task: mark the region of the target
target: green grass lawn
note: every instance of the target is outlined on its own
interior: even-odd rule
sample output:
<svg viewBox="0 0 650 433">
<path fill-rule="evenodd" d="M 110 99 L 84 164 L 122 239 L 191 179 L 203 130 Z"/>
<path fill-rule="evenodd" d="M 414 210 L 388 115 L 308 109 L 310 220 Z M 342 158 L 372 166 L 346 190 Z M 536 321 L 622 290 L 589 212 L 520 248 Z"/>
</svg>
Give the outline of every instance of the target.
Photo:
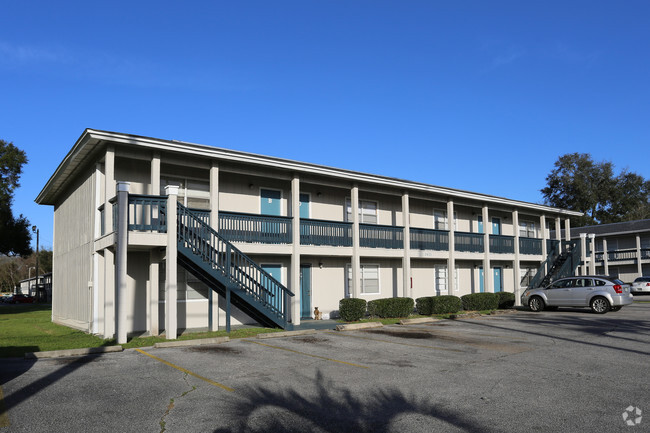
<svg viewBox="0 0 650 433">
<path fill-rule="evenodd" d="M 107 346 L 117 345 L 115 339 L 105 339 L 77 330 L 68 327 L 55 324 L 51 322 L 51 306 L 34 305 L 0 306 L 0 358 L 15 357 L 23 357 L 26 352 L 32 352 Z M 282 331 L 279 329 L 245 327 L 247 328 L 235 329 L 229 334 L 224 331 L 188 333 L 179 336 L 178 340 L 184 340 L 228 336 L 232 338 L 243 338 L 252 336 L 262 333 Z M 152 346 L 154 343 L 167 341 L 164 336 L 160 337 L 138 337 L 132 338 L 121 347 L 128 348 Z"/>
</svg>

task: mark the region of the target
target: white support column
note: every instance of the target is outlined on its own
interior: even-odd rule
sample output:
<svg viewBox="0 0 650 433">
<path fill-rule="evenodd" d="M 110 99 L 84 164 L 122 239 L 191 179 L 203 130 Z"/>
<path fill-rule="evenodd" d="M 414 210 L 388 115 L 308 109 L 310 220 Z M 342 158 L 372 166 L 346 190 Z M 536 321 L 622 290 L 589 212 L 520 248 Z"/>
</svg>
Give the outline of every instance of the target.
<svg viewBox="0 0 650 433">
<path fill-rule="evenodd" d="M 160 334 L 159 325 L 159 292 L 160 288 L 159 273 L 160 252 L 156 249 L 152 249 L 150 253 L 149 280 L 148 309 L 148 330 L 152 336 L 156 336 Z"/>
<path fill-rule="evenodd" d="M 555 236 L 557 241 L 561 241 L 562 237 L 561 236 L 561 221 L 560 217 L 557 217 L 555 220 Z"/>
<path fill-rule="evenodd" d="M 640 235 L 636 234 L 636 255 L 637 269 L 638 277 L 643 276 L 642 262 L 641 247 L 641 242 Z"/>
<path fill-rule="evenodd" d="M 104 307 L 103 334 L 104 338 L 113 338 L 115 334 L 115 318 L 116 314 L 115 305 L 115 294 L 116 290 L 115 283 L 115 254 L 113 248 L 104 248 Z"/>
<path fill-rule="evenodd" d="M 300 263 L 301 259 L 300 254 L 300 181 L 298 173 L 294 173 L 291 183 L 291 205 L 292 227 L 292 241 L 291 270 L 291 276 L 289 286 L 294 295 L 291 301 L 291 307 L 289 312 L 292 323 L 296 326 L 300 324 L 300 307 L 301 303 L 300 282 Z"/>
<path fill-rule="evenodd" d="M 519 240 L 520 236 L 519 229 L 519 219 L 518 210 L 515 209 L 512 213 L 513 226 L 514 234 L 514 253 L 515 259 L 513 264 L 514 276 L 514 286 L 515 302 L 515 306 L 521 306 L 521 278 L 520 253 Z"/>
<path fill-rule="evenodd" d="M 571 240 L 570 225 L 570 220 L 571 219 L 567 218 L 565 220 L 565 239 L 566 241 L 570 241 Z"/>
<path fill-rule="evenodd" d="M 603 271 L 605 275 L 609 275 L 608 251 L 607 240 L 607 238 L 603 237 L 603 261 L 604 271 Z"/>
<path fill-rule="evenodd" d="M 154 152 L 151 160 L 150 183 L 150 188 L 149 195 L 160 195 L 160 171 L 161 161 L 159 152 Z"/>
<path fill-rule="evenodd" d="M 404 251 L 402 267 L 403 275 L 403 290 L 402 297 L 412 297 L 411 276 L 410 232 L 410 209 L 409 196 L 408 192 L 404 192 L 402 196 L 402 222 L 404 229 Z"/>
<path fill-rule="evenodd" d="M 127 298 L 126 294 L 127 286 L 127 261 L 128 239 L 128 206 L 129 182 L 117 182 L 117 190 L 118 198 L 117 203 L 118 211 L 117 234 L 115 277 L 116 285 L 115 283 L 116 325 L 116 337 L 118 345 L 127 343 Z"/>
<path fill-rule="evenodd" d="M 448 280 L 449 294 L 452 295 L 457 290 L 455 276 L 455 230 L 456 232 L 454 213 L 454 202 L 450 198 L 447 202 L 447 216 L 449 232 L 448 240 L 449 249 L 447 262 L 448 274 Z"/>
<path fill-rule="evenodd" d="M 590 235 L 589 233 L 590 245 L 589 266 L 589 272 L 591 275 L 595 275 L 596 273 L 595 248 L 595 234 L 591 233 Z"/>
<path fill-rule="evenodd" d="M 178 251 L 177 238 L 177 206 L 178 186 L 174 185 L 169 185 L 165 187 L 165 191 L 168 197 L 167 202 L 167 235 L 166 258 L 165 302 L 165 330 L 166 338 L 172 340 L 177 338 L 177 280 L 178 276 L 177 265 L 177 257 Z"/>
<path fill-rule="evenodd" d="M 351 192 L 351 216 L 353 224 L 352 237 L 353 235 L 353 247 L 351 269 L 352 277 L 349 289 L 351 298 L 358 298 L 360 293 L 359 282 L 360 284 L 360 243 L 359 220 L 359 194 L 358 185 L 353 185 Z"/>
<path fill-rule="evenodd" d="M 489 293 L 493 292 L 493 281 L 492 274 L 490 266 L 490 247 L 489 249 L 490 241 L 489 237 L 491 232 L 492 226 L 489 222 L 489 216 L 488 209 L 487 205 L 483 205 L 482 210 L 483 227 L 484 235 L 484 257 L 483 259 L 484 291 Z"/>
<path fill-rule="evenodd" d="M 582 276 L 587 274 L 586 253 L 586 233 L 580 233 L 581 251 L 581 272 Z"/>
<path fill-rule="evenodd" d="M 547 249 L 547 244 L 548 234 L 546 228 L 546 220 L 545 215 L 541 215 L 540 218 L 540 224 L 542 236 L 542 256 L 544 260 L 545 260 L 548 254 Z"/>
<path fill-rule="evenodd" d="M 104 188 L 105 192 L 104 215 L 104 233 L 113 233 L 113 218 L 112 205 L 109 201 L 116 195 L 115 170 L 114 163 L 115 153 L 114 146 L 109 145 L 106 151 L 104 163 L 105 167 L 104 168 L 105 174 L 104 178 L 105 184 Z"/>
<path fill-rule="evenodd" d="M 213 229 L 218 232 L 219 230 L 219 167 L 217 161 L 212 161 L 210 172 L 210 207 L 211 211 L 210 218 L 210 224 Z M 219 324 L 219 299 L 218 294 L 211 289 L 208 289 L 208 329 L 211 331 L 217 331 Z"/>
</svg>

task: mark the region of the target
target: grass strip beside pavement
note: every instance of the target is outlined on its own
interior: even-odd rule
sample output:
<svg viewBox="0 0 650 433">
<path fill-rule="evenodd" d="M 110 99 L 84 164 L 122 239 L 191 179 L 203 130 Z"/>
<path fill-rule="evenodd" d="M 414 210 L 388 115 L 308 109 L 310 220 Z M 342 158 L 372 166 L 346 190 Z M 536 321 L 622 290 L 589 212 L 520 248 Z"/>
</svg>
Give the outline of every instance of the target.
<svg viewBox="0 0 650 433">
<path fill-rule="evenodd" d="M 19 306 L 0 306 L 0 358 L 17 357 L 23 357 L 26 352 L 33 352 L 111 346 L 116 345 L 116 339 L 106 339 L 78 330 L 52 323 L 51 318 L 51 305 L 21 305 Z M 179 336 L 177 340 L 188 340 L 226 336 L 233 338 L 243 338 L 255 336 L 262 333 L 283 331 L 281 329 L 259 328 L 246 327 L 234 330 L 229 334 L 224 331 L 208 332 L 186 333 Z M 169 341 L 163 336 L 132 337 L 127 343 L 122 345 L 123 349 L 152 346 L 158 342 Z"/>
</svg>

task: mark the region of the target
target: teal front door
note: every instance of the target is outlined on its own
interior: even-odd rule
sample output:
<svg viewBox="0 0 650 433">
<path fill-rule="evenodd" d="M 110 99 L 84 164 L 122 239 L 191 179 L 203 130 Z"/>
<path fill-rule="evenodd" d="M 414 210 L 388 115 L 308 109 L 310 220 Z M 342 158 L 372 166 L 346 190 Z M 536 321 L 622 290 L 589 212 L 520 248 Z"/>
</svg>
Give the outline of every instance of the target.
<svg viewBox="0 0 650 433">
<path fill-rule="evenodd" d="M 493 268 L 494 291 L 495 293 L 497 292 L 501 292 L 502 290 L 502 268 L 500 267 Z"/>
<path fill-rule="evenodd" d="M 300 270 L 300 280 L 301 302 L 301 319 L 308 319 L 312 317 L 311 314 L 311 265 L 301 265 Z"/>
<path fill-rule="evenodd" d="M 281 216 L 281 191 L 275 190 L 261 189 L 260 194 L 261 200 L 260 213 L 264 215 Z"/>
<path fill-rule="evenodd" d="M 483 267 L 480 267 L 479 270 L 479 292 L 482 293 L 484 292 L 484 271 Z"/>
<path fill-rule="evenodd" d="M 478 233 L 484 233 L 483 224 L 483 220 L 482 216 L 479 215 L 477 218 L 478 224 Z"/>
<path fill-rule="evenodd" d="M 300 218 L 306 218 L 304 219 L 310 218 L 310 212 L 309 205 L 310 199 L 309 194 L 305 194 L 301 193 L 300 195 L 299 204 L 300 210 L 299 214 Z"/>
<path fill-rule="evenodd" d="M 497 235 L 501 235 L 501 222 L 500 218 L 498 218 L 494 217 L 493 219 L 492 217 L 492 234 Z"/>
<path fill-rule="evenodd" d="M 282 311 L 282 292 L 276 283 L 266 277 L 262 277 L 262 285 L 264 289 L 262 298 L 265 300 L 268 305 L 278 311 Z M 265 271 L 279 283 L 282 283 L 282 270 L 281 265 L 275 264 L 262 264 L 261 267 Z"/>
</svg>

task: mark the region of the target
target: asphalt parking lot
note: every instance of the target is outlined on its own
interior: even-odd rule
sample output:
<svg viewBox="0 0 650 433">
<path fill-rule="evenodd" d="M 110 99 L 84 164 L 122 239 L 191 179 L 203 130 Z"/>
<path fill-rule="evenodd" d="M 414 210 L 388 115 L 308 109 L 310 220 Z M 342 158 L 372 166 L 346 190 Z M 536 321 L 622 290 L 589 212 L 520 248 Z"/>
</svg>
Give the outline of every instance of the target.
<svg viewBox="0 0 650 433">
<path fill-rule="evenodd" d="M 587 431 L 591 432 L 650 431 L 650 395 L 646 372 L 650 351 L 650 303 L 636 303 L 616 312 L 596 316 L 584 308 L 534 313 L 522 311 L 502 315 L 413 325 L 397 325 L 358 331 L 321 331 L 309 335 L 264 339 L 242 339 L 216 345 L 156 349 L 148 348 L 95 356 L 34 360 L 12 359 L 1 361 L 0 383 L 5 414 L 0 416 L 0 432 L 32 432 L 36 431 L 95 432 L 137 431 L 144 432 L 377 432 L 459 431 L 506 432 Z"/>
</svg>

